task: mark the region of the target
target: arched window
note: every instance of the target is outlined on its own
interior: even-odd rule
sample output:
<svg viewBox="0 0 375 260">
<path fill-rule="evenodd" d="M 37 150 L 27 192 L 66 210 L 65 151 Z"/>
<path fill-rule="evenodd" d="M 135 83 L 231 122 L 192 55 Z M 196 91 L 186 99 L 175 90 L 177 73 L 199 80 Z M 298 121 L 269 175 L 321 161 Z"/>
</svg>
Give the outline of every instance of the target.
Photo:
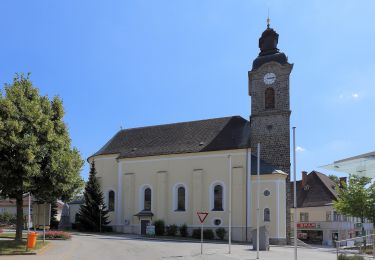
<svg viewBox="0 0 375 260">
<path fill-rule="evenodd" d="M 269 208 L 265 208 L 264 211 L 264 222 L 270 222 L 270 212 Z"/>
<path fill-rule="evenodd" d="M 275 92 L 273 88 L 267 88 L 265 91 L 265 109 L 274 109 L 275 107 Z"/>
<path fill-rule="evenodd" d="M 214 206 L 212 210 L 215 211 L 223 211 L 223 186 L 219 184 L 218 184 L 214 186 L 214 191 L 213 189 L 214 197 Z"/>
<path fill-rule="evenodd" d="M 178 187 L 177 192 L 177 211 L 184 211 L 186 210 L 185 205 L 185 188 L 183 186 L 179 186 L 181 187 Z"/>
<path fill-rule="evenodd" d="M 152 198 L 151 190 L 150 188 L 146 188 L 144 191 L 144 210 L 147 211 L 151 211 L 151 196 Z"/>
<path fill-rule="evenodd" d="M 109 190 L 108 197 L 108 211 L 114 211 L 115 207 L 115 192 L 111 190 L 110 192 Z"/>
</svg>

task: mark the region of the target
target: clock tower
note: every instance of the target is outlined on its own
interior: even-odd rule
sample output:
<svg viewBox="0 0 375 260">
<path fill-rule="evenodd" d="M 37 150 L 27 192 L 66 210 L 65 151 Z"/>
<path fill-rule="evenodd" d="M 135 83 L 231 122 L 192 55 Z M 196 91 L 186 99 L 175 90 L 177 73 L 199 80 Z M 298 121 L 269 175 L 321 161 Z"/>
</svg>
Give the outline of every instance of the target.
<svg viewBox="0 0 375 260">
<path fill-rule="evenodd" d="M 286 205 L 286 237 L 290 234 L 291 221 L 290 216 L 290 208 L 292 204 L 290 188 L 287 184 L 290 180 L 290 118 L 291 112 L 290 108 L 289 85 L 289 80 L 293 65 L 289 63 L 286 55 L 277 48 L 279 34 L 268 25 L 266 30 L 262 34 L 259 40 L 259 44 L 260 52 L 258 56 L 253 62 L 252 69 L 248 72 L 249 86 L 249 94 L 251 97 L 251 115 L 250 119 L 251 129 L 251 148 L 255 154 L 259 142 L 261 146 L 261 159 L 273 165 L 288 174 L 286 186 L 286 196 L 287 200 Z M 282 243 L 287 241 L 278 241 Z M 290 237 L 287 237 L 288 242 Z"/>
</svg>

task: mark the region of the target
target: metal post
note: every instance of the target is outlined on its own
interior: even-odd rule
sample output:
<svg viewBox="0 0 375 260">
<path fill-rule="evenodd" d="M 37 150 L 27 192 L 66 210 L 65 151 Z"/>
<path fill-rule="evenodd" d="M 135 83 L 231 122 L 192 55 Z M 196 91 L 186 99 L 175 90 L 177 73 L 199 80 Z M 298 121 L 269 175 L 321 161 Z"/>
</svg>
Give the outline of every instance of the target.
<svg viewBox="0 0 375 260">
<path fill-rule="evenodd" d="M 203 222 L 201 222 L 201 256 L 203 253 Z"/>
<path fill-rule="evenodd" d="M 257 255 L 256 259 L 259 259 L 259 235 L 260 217 L 260 143 L 258 143 L 257 146 Z"/>
<path fill-rule="evenodd" d="M 30 232 L 31 222 L 31 194 L 29 191 L 28 206 L 28 233 Z"/>
<path fill-rule="evenodd" d="M 229 254 L 231 254 L 231 241 L 232 217 L 232 196 L 232 166 L 231 155 L 228 155 L 228 160 L 229 184 L 229 221 L 228 240 Z"/>
<path fill-rule="evenodd" d="M 45 208 L 46 206 L 44 202 L 43 205 L 43 243 L 45 243 L 45 223 L 46 225 L 45 216 L 46 218 L 45 212 Z"/>
<path fill-rule="evenodd" d="M 101 232 L 102 229 L 101 219 L 102 217 L 102 210 L 100 207 L 100 228 L 99 226 L 100 230 L 100 234 L 102 231 Z"/>
<path fill-rule="evenodd" d="M 296 179 L 296 148 L 295 135 L 295 131 L 296 127 L 293 127 L 293 169 L 294 187 L 294 219 L 293 223 L 294 235 L 294 260 L 297 260 L 297 198 Z"/>
</svg>

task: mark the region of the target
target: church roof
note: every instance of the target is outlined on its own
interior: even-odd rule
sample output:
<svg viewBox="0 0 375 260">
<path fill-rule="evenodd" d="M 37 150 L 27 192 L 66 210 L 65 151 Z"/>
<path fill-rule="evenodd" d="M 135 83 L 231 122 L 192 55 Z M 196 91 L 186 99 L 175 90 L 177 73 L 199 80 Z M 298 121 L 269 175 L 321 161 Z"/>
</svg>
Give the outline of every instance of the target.
<svg viewBox="0 0 375 260">
<path fill-rule="evenodd" d="M 216 151 L 237 149 L 248 148 L 250 143 L 250 122 L 239 116 L 226 117 L 195 121 L 177 123 L 136 128 L 125 129 L 118 132 L 97 152 L 91 156 L 114 154 L 119 154 L 118 158 L 130 158 L 152 156 L 173 154 L 192 153 Z M 261 164 L 261 173 L 272 173 L 276 171 L 276 168 L 262 161 Z M 252 155 L 252 173 L 256 173 L 256 157 Z"/>
<path fill-rule="evenodd" d="M 286 64 L 288 61 L 287 57 L 284 53 L 280 52 L 278 48 L 277 47 L 279 34 L 273 29 L 269 27 L 269 23 L 266 30 L 262 33 L 262 34 L 259 40 L 259 47 L 261 51 L 258 56 L 253 62 L 252 70 L 256 70 L 257 69 L 262 65 L 271 61 L 274 61 L 279 63 L 282 65 Z"/>
</svg>

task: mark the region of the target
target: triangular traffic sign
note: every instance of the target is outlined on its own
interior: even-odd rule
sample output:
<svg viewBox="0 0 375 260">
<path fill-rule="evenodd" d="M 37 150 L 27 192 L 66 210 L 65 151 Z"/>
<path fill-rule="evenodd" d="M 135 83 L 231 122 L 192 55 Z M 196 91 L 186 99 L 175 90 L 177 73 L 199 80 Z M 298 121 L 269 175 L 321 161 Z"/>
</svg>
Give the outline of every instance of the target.
<svg viewBox="0 0 375 260">
<path fill-rule="evenodd" d="M 208 216 L 208 212 L 197 212 L 198 217 L 201 223 L 203 223 L 207 216 Z"/>
</svg>

